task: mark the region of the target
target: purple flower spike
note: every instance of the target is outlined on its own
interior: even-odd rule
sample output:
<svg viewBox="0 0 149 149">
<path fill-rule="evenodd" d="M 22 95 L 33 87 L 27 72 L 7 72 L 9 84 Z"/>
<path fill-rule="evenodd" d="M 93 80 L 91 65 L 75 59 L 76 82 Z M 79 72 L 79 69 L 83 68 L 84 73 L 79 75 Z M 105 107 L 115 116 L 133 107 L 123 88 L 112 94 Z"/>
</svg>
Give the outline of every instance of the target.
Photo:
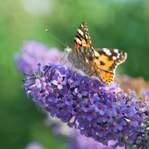
<svg viewBox="0 0 149 149">
<path fill-rule="evenodd" d="M 115 141 L 109 141 L 107 146 L 102 144 L 99 142 L 98 142 L 91 138 L 87 137 L 84 137 L 86 136 L 80 134 L 78 131 L 74 131 L 72 136 L 72 140 L 71 140 L 69 145 L 68 148 L 69 149 L 113 149 L 113 145 L 117 142 Z M 125 147 L 121 147 L 117 146 L 117 147 L 114 148 L 116 149 L 125 149 Z"/>
<path fill-rule="evenodd" d="M 57 65 L 51 65 L 53 64 L 42 67 L 40 65 L 38 69 L 35 73 L 29 75 L 25 75 L 25 79 L 24 86 L 26 93 L 33 98 L 35 102 L 45 110 L 49 112 L 51 115 L 56 117 L 67 123 L 71 127 L 79 129 L 81 133 L 88 137 L 91 137 L 100 142 L 104 144 L 107 144 L 109 140 L 114 140 L 117 142 L 114 146 L 121 146 L 138 145 L 138 136 L 141 141 L 139 145 L 143 143 L 144 139 L 144 135 L 146 130 L 146 126 L 144 121 L 146 120 L 146 115 L 144 111 L 145 107 L 143 109 L 141 104 L 134 98 L 136 97 L 129 96 L 120 89 L 117 85 L 113 84 L 109 86 L 106 86 L 99 80 L 82 75 L 67 68 Z"/>
<path fill-rule="evenodd" d="M 21 52 L 16 55 L 16 62 L 18 70 L 23 73 L 27 73 L 32 71 L 36 69 L 37 69 L 38 64 L 45 65 L 50 63 L 59 64 L 61 63 L 61 60 L 63 56 L 62 51 L 61 53 L 58 49 L 54 48 L 49 49 L 44 45 L 38 42 L 34 41 L 26 41 L 22 47 L 22 48 Z"/>
</svg>

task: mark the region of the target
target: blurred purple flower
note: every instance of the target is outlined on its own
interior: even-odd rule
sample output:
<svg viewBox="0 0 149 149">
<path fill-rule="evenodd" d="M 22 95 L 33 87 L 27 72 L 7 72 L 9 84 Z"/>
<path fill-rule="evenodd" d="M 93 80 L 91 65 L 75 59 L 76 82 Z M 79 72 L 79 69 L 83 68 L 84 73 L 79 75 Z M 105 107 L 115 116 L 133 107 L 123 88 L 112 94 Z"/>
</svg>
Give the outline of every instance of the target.
<svg viewBox="0 0 149 149">
<path fill-rule="evenodd" d="M 40 144 L 36 142 L 33 142 L 29 144 L 24 148 L 27 149 L 44 149 Z"/>
<path fill-rule="evenodd" d="M 111 141 L 108 142 L 108 145 L 104 145 L 98 142 L 91 138 L 81 135 L 79 132 L 75 131 L 74 132 L 73 136 L 72 134 L 72 139 L 70 145 L 69 143 L 68 149 L 110 149 L 114 148 L 111 146 L 113 145 L 117 142 L 111 140 Z M 114 149 L 124 149 L 124 147 L 117 147 Z"/>
<path fill-rule="evenodd" d="M 141 92 L 141 94 L 145 99 L 146 100 L 149 102 L 149 89 L 142 89 Z"/>
<path fill-rule="evenodd" d="M 59 119 L 55 117 L 51 117 L 51 116 L 48 112 L 48 115 L 44 122 L 46 126 L 50 127 L 50 128 L 55 136 L 60 137 L 58 136 L 65 137 L 69 138 L 71 134 L 71 133 L 75 130 L 69 127 Z"/>
<path fill-rule="evenodd" d="M 18 70 L 23 73 L 27 73 L 32 71 L 33 70 L 37 69 L 38 65 L 37 64 L 45 65 L 50 63 L 59 64 L 61 63 L 61 60 L 63 56 L 62 52 L 55 48 L 50 49 L 42 44 L 38 42 L 32 41 L 29 41 L 25 42 L 22 48 L 21 52 L 16 55 L 16 62 Z"/>
<path fill-rule="evenodd" d="M 88 137 L 91 137 L 100 142 L 107 145 L 110 140 L 118 141 L 115 145 L 124 146 L 138 144 L 138 135 L 141 143 L 139 141 L 139 145 L 143 143 L 144 139 L 144 135 L 146 130 L 144 126 L 145 120 L 146 117 L 141 105 L 134 97 L 129 96 L 120 89 L 117 85 L 113 84 L 109 86 L 105 86 L 101 81 L 82 75 L 67 68 L 63 67 L 59 65 L 54 65 L 50 64 L 43 67 L 39 66 L 37 71 L 31 74 L 25 75 L 24 83 L 24 87 L 27 94 L 32 97 L 37 104 L 41 106 L 44 110 L 48 111 L 51 115 L 56 117 L 67 123 L 71 127 L 79 129 L 81 133 Z M 149 109 L 145 109 L 146 111 Z"/>
<path fill-rule="evenodd" d="M 46 118 L 45 124 L 51 128 L 52 128 L 52 130 L 53 134 L 57 136 L 58 137 L 64 137 L 64 136 L 68 138 L 69 139 L 68 144 L 68 148 L 66 149 L 112 149 L 112 147 L 116 142 L 112 140 L 108 142 L 108 145 L 105 145 L 96 141 L 93 139 L 80 134 L 76 129 L 68 127 L 69 126 L 65 124 L 67 123 L 61 123 L 63 122 L 59 119 L 55 117 L 51 117 L 51 115 L 48 115 L 47 120 Z M 124 147 L 116 147 L 116 149 L 124 149 Z"/>
</svg>

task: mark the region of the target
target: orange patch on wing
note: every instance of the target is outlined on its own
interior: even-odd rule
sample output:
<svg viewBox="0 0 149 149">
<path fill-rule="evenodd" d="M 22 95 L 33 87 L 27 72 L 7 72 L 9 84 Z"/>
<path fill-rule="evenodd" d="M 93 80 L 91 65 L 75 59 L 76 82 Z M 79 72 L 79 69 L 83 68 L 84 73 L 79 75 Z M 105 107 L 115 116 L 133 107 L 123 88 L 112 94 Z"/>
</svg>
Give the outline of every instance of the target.
<svg viewBox="0 0 149 149">
<path fill-rule="evenodd" d="M 100 70 L 100 75 L 99 73 L 101 80 L 102 78 L 103 82 L 106 82 L 104 83 L 108 84 L 112 82 L 114 78 L 114 74 L 111 72 L 106 71 L 102 70 Z"/>
<path fill-rule="evenodd" d="M 91 47 L 90 43 L 83 39 L 81 40 L 80 41 L 80 45 L 76 40 L 74 43 L 74 48 L 77 49 L 81 47 L 90 48 Z"/>
<path fill-rule="evenodd" d="M 88 42 L 84 39 L 82 39 L 81 42 L 82 46 L 86 48 L 90 48 L 91 46 L 89 42 Z"/>
<path fill-rule="evenodd" d="M 113 60 L 109 60 L 109 58 L 105 55 L 100 55 L 99 58 L 95 59 L 94 58 L 94 63 L 95 63 L 97 68 L 107 71 L 109 71 L 110 67 L 113 65 L 114 61 Z"/>
<path fill-rule="evenodd" d="M 80 48 L 80 45 L 78 43 L 74 42 L 74 48 L 76 49 Z"/>
</svg>

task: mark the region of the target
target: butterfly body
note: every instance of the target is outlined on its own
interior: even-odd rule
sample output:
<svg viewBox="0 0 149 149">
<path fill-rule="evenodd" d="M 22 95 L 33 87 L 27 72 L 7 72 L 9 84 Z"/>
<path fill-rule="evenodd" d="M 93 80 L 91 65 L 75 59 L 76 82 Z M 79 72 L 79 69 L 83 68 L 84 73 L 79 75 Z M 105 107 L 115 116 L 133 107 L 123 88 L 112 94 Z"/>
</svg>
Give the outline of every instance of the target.
<svg viewBox="0 0 149 149">
<path fill-rule="evenodd" d="M 72 49 L 68 52 L 68 59 L 72 64 L 75 67 L 90 76 L 96 76 L 100 78 L 104 83 L 108 84 L 112 82 L 114 78 L 116 67 L 117 69 L 117 66 L 125 61 L 127 57 L 127 53 L 120 51 L 117 49 L 106 49 L 108 48 L 97 49 L 93 48 L 92 44 L 88 31 L 88 29 L 85 23 L 82 23 L 77 30 L 77 31 L 74 38 L 74 45 Z"/>
<path fill-rule="evenodd" d="M 85 73 L 89 75 L 90 75 L 90 68 L 91 70 L 90 66 L 89 61 L 90 63 L 89 59 L 91 58 L 87 57 L 89 58 L 84 57 L 84 53 L 80 52 L 79 51 L 78 53 L 76 48 L 74 51 L 68 54 L 68 59 L 74 67 L 78 69 L 83 71 Z"/>
</svg>

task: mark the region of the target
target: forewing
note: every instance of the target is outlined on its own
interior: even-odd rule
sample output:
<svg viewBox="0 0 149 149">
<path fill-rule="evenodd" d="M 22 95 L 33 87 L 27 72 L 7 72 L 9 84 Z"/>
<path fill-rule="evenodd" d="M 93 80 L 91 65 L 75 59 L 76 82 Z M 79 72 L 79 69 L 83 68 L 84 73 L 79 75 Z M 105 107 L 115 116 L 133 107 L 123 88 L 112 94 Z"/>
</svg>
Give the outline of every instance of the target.
<svg viewBox="0 0 149 149">
<path fill-rule="evenodd" d="M 105 48 L 101 49 L 97 49 L 97 51 L 99 54 L 98 60 L 99 62 L 98 67 L 103 70 L 107 71 L 114 72 L 117 66 L 125 61 L 127 57 L 127 53 L 122 51 L 120 51 L 117 49 L 110 49 Z"/>
<path fill-rule="evenodd" d="M 82 47 L 85 48 L 91 48 L 92 46 L 92 44 L 88 30 L 88 29 L 87 25 L 83 22 L 84 23 L 81 23 L 77 30 L 75 34 L 74 41 L 74 49 L 78 49 Z"/>
</svg>

